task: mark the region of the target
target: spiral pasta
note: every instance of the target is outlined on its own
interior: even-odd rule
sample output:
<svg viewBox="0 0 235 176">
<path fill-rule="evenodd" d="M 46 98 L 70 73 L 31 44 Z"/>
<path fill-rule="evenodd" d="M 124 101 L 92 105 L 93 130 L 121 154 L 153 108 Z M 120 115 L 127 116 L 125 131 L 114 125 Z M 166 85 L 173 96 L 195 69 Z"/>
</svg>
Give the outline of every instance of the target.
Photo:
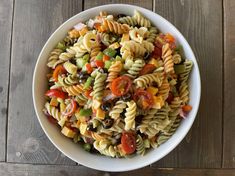
<svg viewBox="0 0 235 176">
<path fill-rule="evenodd" d="M 127 106 L 129 107 L 127 107 L 125 115 L 127 117 L 123 120 L 125 120 L 125 130 L 135 129 L 135 120 L 136 112 L 137 106 L 136 108 L 136 103 L 132 100 L 133 101 L 127 102 Z"/>
<path fill-rule="evenodd" d="M 89 60 L 94 61 L 95 60 L 97 55 L 99 54 L 101 50 L 101 46 L 99 45 L 97 45 L 91 48 L 90 57 L 91 59 Z"/>
<path fill-rule="evenodd" d="M 55 69 L 55 67 L 59 64 L 63 62 L 63 61 L 59 59 L 59 55 L 64 51 L 60 49 L 54 49 L 50 54 L 50 58 L 49 56 L 47 66 L 51 68 Z"/>
<path fill-rule="evenodd" d="M 172 57 L 174 64 L 179 64 L 180 63 L 182 59 L 180 55 L 178 53 L 175 53 L 175 55 L 174 53 Z"/>
<path fill-rule="evenodd" d="M 116 61 L 115 63 L 111 65 L 108 71 L 109 72 L 106 82 L 110 83 L 107 85 L 109 87 L 111 82 L 116 78 L 117 78 L 119 74 L 122 69 L 123 65 L 121 61 Z"/>
<path fill-rule="evenodd" d="M 109 113 L 109 116 L 113 119 L 118 119 L 119 118 L 121 113 L 123 112 L 126 107 L 126 103 L 124 101 L 120 100 L 118 101 L 117 101 L 115 105 Z"/>
<path fill-rule="evenodd" d="M 82 93 L 83 91 L 84 93 L 83 89 L 83 86 L 79 84 L 70 86 L 64 88 L 65 90 L 69 95 L 70 96 L 75 96 Z"/>
<path fill-rule="evenodd" d="M 121 24 L 117 22 L 104 19 L 103 22 L 103 26 L 105 30 L 118 34 L 120 34 L 127 33 L 129 30 L 129 26 L 125 24 Z"/>
<path fill-rule="evenodd" d="M 171 51 L 170 47 L 168 43 L 164 45 L 163 44 L 162 51 L 162 58 L 164 62 L 164 66 L 166 74 L 167 73 L 174 73 L 174 65 L 172 57 L 172 49 Z"/>
<path fill-rule="evenodd" d="M 59 76 L 58 79 L 58 83 L 63 86 L 67 87 L 78 83 L 78 78 L 76 76 L 70 75 L 66 77 Z"/>
<path fill-rule="evenodd" d="M 133 53 L 134 56 L 136 57 L 140 56 L 144 56 L 145 52 L 146 54 L 146 49 L 140 44 L 134 41 L 126 41 L 125 43 L 124 41 L 122 48 L 121 46 L 120 52 L 123 53 L 126 51 L 130 51 L 128 52 Z"/>
<path fill-rule="evenodd" d="M 144 142 L 141 136 L 139 135 L 137 135 L 136 145 L 136 149 L 137 153 L 138 154 L 143 156 L 144 155 L 146 150 L 145 149 Z"/>
<path fill-rule="evenodd" d="M 162 83 L 160 87 L 159 88 L 158 94 L 162 96 L 165 101 L 168 97 L 170 89 L 170 85 L 167 79 L 168 78 L 165 78 Z"/>
<path fill-rule="evenodd" d="M 139 25 L 143 27 L 147 27 L 147 28 L 151 26 L 151 24 L 150 20 L 149 20 L 142 15 L 139 11 L 135 10 L 134 13 L 134 14 L 133 18 L 136 19 L 138 25 Z"/>
<path fill-rule="evenodd" d="M 105 82 L 107 75 L 108 74 L 105 74 L 98 72 L 95 78 L 94 86 L 93 90 L 94 88 L 94 91 L 92 93 L 93 98 L 99 100 L 101 100 L 103 95 L 103 91 L 105 88 Z"/>
<path fill-rule="evenodd" d="M 56 107 L 52 106 L 47 102 L 45 105 L 45 107 L 49 115 L 50 115 L 58 121 L 60 121 L 61 117 L 61 113 L 59 111 Z"/>
<path fill-rule="evenodd" d="M 158 31 L 156 27 L 150 27 L 149 32 L 149 34 L 146 40 L 147 41 L 153 43 L 154 43 L 155 40 L 157 35 Z"/>
<path fill-rule="evenodd" d="M 137 88 L 145 88 L 149 86 L 154 82 L 158 84 L 158 86 L 161 86 L 162 82 L 162 79 L 160 73 L 154 72 L 156 73 L 148 74 L 144 75 L 139 77 L 134 80 L 134 82 Z"/>
<path fill-rule="evenodd" d="M 77 66 L 73 64 L 68 61 L 63 64 L 63 65 L 66 71 L 71 74 L 74 75 L 78 72 L 77 71 L 78 67 Z"/>
<path fill-rule="evenodd" d="M 143 67 L 145 64 L 145 62 L 141 59 L 136 59 L 133 64 L 127 72 L 128 72 L 128 74 L 126 74 L 132 78 L 136 78 L 138 75 L 140 71 Z"/>
<path fill-rule="evenodd" d="M 117 20 L 117 22 L 124 24 L 127 24 L 134 27 L 135 26 L 137 25 L 137 20 L 135 18 L 128 16 L 124 16 L 126 17 L 122 17 Z"/>
</svg>

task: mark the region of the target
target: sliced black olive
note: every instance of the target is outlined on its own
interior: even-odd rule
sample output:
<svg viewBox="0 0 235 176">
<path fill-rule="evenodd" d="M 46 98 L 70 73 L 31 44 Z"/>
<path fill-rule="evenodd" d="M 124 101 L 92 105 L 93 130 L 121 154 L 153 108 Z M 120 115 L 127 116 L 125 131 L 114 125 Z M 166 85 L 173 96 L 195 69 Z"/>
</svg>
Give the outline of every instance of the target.
<svg viewBox="0 0 235 176">
<path fill-rule="evenodd" d="M 108 69 L 107 68 L 103 68 L 103 71 L 106 73 L 108 73 Z"/>
<path fill-rule="evenodd" d="M 76 60 L 72 59 L 71 58 L 70 62 L 75 65 L 76 65 Z"/>
<path fill-rule="evenodd" d="M 108 102 L 106 102 L 101 105 L 101 109 L 104 111 L 110 111 L 112 104 Z"/>
<path fill-rule="evenodd" d="M 131 93 L 128 93 L 124 95 L 120 98 L 124 101 L 127 101 L 131 99 L 132 96 Z"/>
<path fill-rule="evenodd" d="M 111 128 L 114 122 L 114 120 L 110 118 L 108 118 L 104 120 L 103 123 L 103 127 L 106 129 L 110 128 L 110 126 Z"/>
<path fill-rule="evenodd" d="M 125 117 L 125 115 L 126 111 L 124 110 L 120 115 L 120 117 L 124 119 Z"/>
<path fill-rule="evenodd" d="M 97 128 L 93 128 L 93 124 L 91 123 L 89 123 L 87 127 L 87 130 L 90 131 L 96 132 L 97 130 Z"/>
<path fill-rule="evenodd" d="M 119 14 L 118 13 L 117 18 L 121 18 L 127 16 L 124 14 Z"/>
<path fill-rule="evenodd" d="M 144 59 L 148 59 L 148 58 L 150 55 L 149 51 L 148 53 L 147 51 L 144 55 Z"/>
<path fill-rule="evenodd" d="M 81 79 L 87 79 L 89 76 L 87 72 L 81 72 L 78 74 L 78 78 Z"/>
</svg>

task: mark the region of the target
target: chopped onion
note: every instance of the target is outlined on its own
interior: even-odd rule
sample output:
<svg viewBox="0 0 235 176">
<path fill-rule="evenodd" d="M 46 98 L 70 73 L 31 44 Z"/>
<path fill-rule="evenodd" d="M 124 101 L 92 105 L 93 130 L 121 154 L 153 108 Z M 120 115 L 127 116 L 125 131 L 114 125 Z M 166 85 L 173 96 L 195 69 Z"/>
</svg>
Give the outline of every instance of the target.
<svg viewBox="0 0 235 176">
<path fill-rule="evenodd" d="M 87 26 L 83 23 L 79 23 L 77 24 L 73 27 L 77 30 L 80 30 L 84 28 L 85 27 Z"/>
<path fill-rule="evenodd" d="M 186 115 L 187 115 L 182 109 L 181 107 L 179 114 L 182 118 L 186 119 Z"/>
</svg>

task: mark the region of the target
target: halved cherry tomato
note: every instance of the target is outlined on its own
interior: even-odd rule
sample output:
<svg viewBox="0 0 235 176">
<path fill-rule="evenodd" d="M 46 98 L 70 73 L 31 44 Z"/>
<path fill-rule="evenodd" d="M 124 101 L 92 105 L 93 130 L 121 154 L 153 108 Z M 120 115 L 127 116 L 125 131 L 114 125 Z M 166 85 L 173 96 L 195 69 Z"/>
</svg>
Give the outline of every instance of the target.
<svg viewBox="0 0 235 176">
<path fill-rule="evenodd" d="M 53 70 L 53 75 L 52 76 L 53 78 L 57 83 L 58 79 L 58 75 L 65 73 L 66 73 L 66 71 L 64 67 L 62 66 L 64 65 L 60 65 L 56 66 L 56 67 L 54 71 Z"/>
<path fill-rule="evenodd" d="M 135 133 L 129 132 L 123 132 L 121 138 L 121 146 L 123 151 L 127 154 L 132 154 L 136 149 L 136 138 L 134 134 Z"/>
<path fill-rule="evenodd" d="M 92 73 L 93 69 L 91 66 L 91 64 L 87 63 L 86 65 L 86 69 L 88 74 Z"/>
<path fill-rule="evenodd" d="M 52 89 L 48 90 L 45 94 L 47 96 L 51 97 L 55 97 L 63 99 L 65 99 L 67 96 L 68 95 L 64 92 L 60 90 L 56 89 Z"/>
<path fill-rule="evenodd" d="M 182 105 L 182 110 L 187 113 L 191 111 L 192 110 L 192 106 L 188 105 L 184 105 L 183 107 Z"/>
<path fill-rule="evenodd" d="M 103 68 L 104 66 L 104 62 L 101 60 L 96 60 L 95 63 L 97 67 Z"/>
<path fill-rule="evenodd" d="M 110 57 L 104 54 L 103 57 L 103 62 L 108 61 L 106 60 L 110 60 Z"/>
<path fill-rule="evenodd" d="M 172 93 L 173 92 L 169 92 L 168 97 L 166 100 L 169 104 L 173 101 L 174 97 Z"/>
<path fill-rule="evenodd" d="M 77 108 L 77 104 L 75 100 L 71 100 L 70 104 L 68 104 L 65 110 L 64 112 L 63 110 L 62 114 L 65 116 L 72 116 L 70 115 L 74 114 L 74 112 L 75 112 Z"/>
<path fill-rule="evenodd" d="M 161 48 L 160 48 L 156 46 L 154 49 L 154 50 L 151 55 L 151 57 L 156 58 L 157 58 L 161 57 L 162 53 L 162 45 L 161 47 Z"/>
<path fill-rule="evenodd" d="M 148 109 L 152 107 L 153 105 L 154 99 L 153 101 L 153 96 L 148 92 L 144 90 L 139 88 L 140 89 L 137 89 L 135 93 L 133 98 L 136 103 L 137 101 L 137 105 L 138 105 L 144 109 Z"/>
<path fill-rule="evenodd" d="M 121 76 L 117 78 L 113 80 L 113 81 L 110 88 L 111 88 L 112 93 L 117 96 L 121 96 L 125 94 L 129 91 L 130 88 L 132 83 L 131 79 L 127 76 Z"/>
<path fill-rule="evenodd" d="M 152 64 L 146 64 L 142 69 L 139 74 L 142 75 L 144 75 L 152 72 L 157 68 Z"/>
<path fill-rule="evenodd" d="M 175 42 L 175 38 L 170 34 L 169 33 L 165 34 L 165 37 L 164 37 L 166 41 L 166 42 L 173 43 Z"/>
</svg>

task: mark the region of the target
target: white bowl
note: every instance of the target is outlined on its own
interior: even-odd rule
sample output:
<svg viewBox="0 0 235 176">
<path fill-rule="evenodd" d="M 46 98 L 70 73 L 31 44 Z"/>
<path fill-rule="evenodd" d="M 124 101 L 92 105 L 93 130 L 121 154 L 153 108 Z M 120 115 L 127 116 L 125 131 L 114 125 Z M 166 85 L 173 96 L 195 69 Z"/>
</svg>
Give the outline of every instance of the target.
<svg viewBox="0 0 235 176">
<path fill-rule="evenodd" d="M 43 129 L 50 140 L 63 154 L 78 163 L 94 169 L 106 171 L 128 171 L 146 166 L 159 160 L 175 148 L 187 134 L 192 125 L 197 113 L 199 105 L 201 92 L 201 86 L 199 69 L 193 51 L 181 33 L 169 22 L 167 20 L 151 11 L 137 6 L 120 4 L 110 4 L 89 9 L 74 16 L 61 25 L 50 37 L 44 46 L 39 56 L 35 67 L 33 79 L 33 98 L 35 110 L 39 121 Z M 72 141 L 61 134 L 58 127 L 50 123 L 42 112 L 45 102 L 44 94 L 47 89 L 47 82 L 46 75 L 48 72 L 47 61 L 50 51 L 55 47 L 58 42 L 64 38 L 68 30 L 72 28 L 76 24 L 92 18 L 101 11 L 106 11 L 112 14 L 121 14 L 132 15 L 134 10 L 136 9 L 149 19 L 151 20 L 152 24 L 158 27 L 164 33 L 168 32 L 172 34 L 183 48 L 185 53 L 186 58 L 192 60 L 194 64 L 190 78 L 190 103 L 193 107 L 187 118 L 183 121 L 173 136 L 166 142 L 156 149 L 153 149 L 144 156 L 138 156 L 128 159 L 122 158 L 124 159 L 111 158 L 100 155 L 91 154 L 83 150 L 81 146 L 72 142 Z"/>
</svg>

